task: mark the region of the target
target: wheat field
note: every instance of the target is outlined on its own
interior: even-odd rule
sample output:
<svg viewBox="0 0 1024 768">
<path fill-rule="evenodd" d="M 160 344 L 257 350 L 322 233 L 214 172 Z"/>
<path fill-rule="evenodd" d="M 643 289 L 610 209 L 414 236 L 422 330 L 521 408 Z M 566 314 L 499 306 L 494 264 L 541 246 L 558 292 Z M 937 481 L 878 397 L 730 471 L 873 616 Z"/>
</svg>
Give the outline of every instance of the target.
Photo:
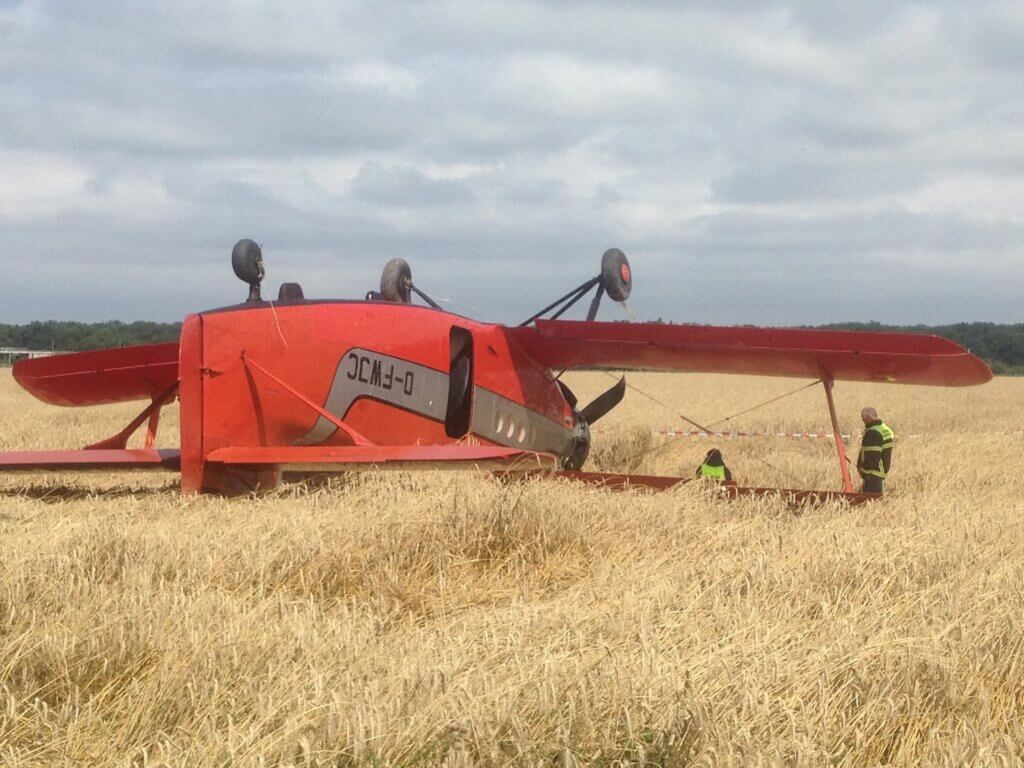
<svg viewBox="0 0 1024 768">
<path fill-rule="evenodd" d="M 887 498 L 863 507 L 827 506 L 795 511 L 776 499 L 719 500 L 695 484 L 661 494 L 620 493 L 547 480 L 508 484 L 469 474 L 366 474 L 253 498 L 180 497 L 166 475 L 0 476 L 0 764 L 5 766 L 512 765 L 901 766 L 1024 765 L 1024 461 L 1024 379 L 998 379 L 983 387 L 961 390 L 838 384 L 841 425 L 858 437 L 860 407 L 874 405 L 899 436 Z M 661 437 L 651 431 L 683 424 L 669 410 L 631 390 L 622 405 L 597 426 L 591 468 L 691 474 L 710 445 L 719 446 L 741 483 L 836 488 L 839 474 L 830 442 L 763 437 L 735 441 Z M 138 405 L 75 410 L 37 404 L 0 371 L 0 449 L 77 447 L 116 431 Z M 628 381 L 704 424 L 798 387 L 801 381 L 639 373 Z M 726 423 L 735 430 L 829 431 L 820 386 Z M 584 401 L 611 383 L 600 373 L 568 377 Z M 174 410 L 165 419 L 162 444 L 175 444 Z"/>
</svg>

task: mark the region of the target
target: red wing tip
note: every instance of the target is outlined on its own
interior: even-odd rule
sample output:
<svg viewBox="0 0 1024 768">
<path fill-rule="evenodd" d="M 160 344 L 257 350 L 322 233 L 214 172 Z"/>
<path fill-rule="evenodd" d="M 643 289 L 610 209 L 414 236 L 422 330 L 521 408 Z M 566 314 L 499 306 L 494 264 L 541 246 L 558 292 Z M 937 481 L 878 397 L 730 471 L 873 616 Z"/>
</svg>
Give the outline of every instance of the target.
<svg viewBox="0 0 1024 768">
<path fill-rule="evenodd" d="M 177 470 L 180 466 L 180 451 L 173 449 L 90 449 L 86 450 L 28 451 L 0 452 L 0 472 L 45 471 L 92 471 L 96 470 L 115 471 L 135 469 L 156 469 Z"/>
</svg>

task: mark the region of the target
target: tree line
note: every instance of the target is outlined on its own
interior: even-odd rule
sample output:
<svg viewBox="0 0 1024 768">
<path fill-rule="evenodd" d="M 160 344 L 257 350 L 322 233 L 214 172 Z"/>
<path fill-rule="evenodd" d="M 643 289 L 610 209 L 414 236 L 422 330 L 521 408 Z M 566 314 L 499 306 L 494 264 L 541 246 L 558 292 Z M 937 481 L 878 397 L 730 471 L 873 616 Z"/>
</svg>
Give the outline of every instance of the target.
<svg viewBox="0 0 1024 768">
<path fill-rule="evenodd" d="M 925 325 L 899 326 L 871 322 L 867 323 L 844 323 L 821 326 L 821 328 L 841 330 L 903 332 L 938 335 L 951 339 L 986 361 L 996 374 L 1007 375 L 1024 375 L 1024 323 L 1012 324 L 999 324 L 988 322 L 978 322 L 931 326 Z"/>
<path fill-rule="evenodd" d="M 178 340 L 181 323 L 134 322 L 126 323 L 118 321 L 87 323 L 64 321 L 38 321 L 23 325 L 0 325 L 0 346 L 41 350 L 76 351 Z M 842 323 L 818 326 L 825 329 L 871 331 L 886 331 L 934 334 L 950 338 L 984 359 L 997 374 L 1024 375 L 1024 324 L 1001 324 L 980 322 L 933 326 L 921 325 L 901 326 L 870 323 Z"/>
<path fill-rule="evenodd" d="M 36 350 L 82 351 L 94 349 L 173 341 L 179 338 L 181 323 L 136 322 L 126 323 L 118 321 L 91 323 L 64 321 L 37 321 L 23 325 L 0 324 L 0 346 Z"/>
</svg>

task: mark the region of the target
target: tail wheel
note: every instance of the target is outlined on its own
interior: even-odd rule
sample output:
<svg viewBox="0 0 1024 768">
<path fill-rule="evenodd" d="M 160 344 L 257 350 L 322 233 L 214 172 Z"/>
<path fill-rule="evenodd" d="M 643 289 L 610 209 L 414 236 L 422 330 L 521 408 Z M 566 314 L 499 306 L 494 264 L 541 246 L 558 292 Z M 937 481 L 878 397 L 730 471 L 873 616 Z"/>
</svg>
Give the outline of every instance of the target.
<svg viewBox="0 0 1024 768">
<path fill-rule="evenodd" d="M 242 239 L 236 243 L 232 251 L 232 267 L 237 277 L 250 285 L 261 281 L 264 275 L 264 268 L 260 246 L 251 239 Z"/>
<path fill-rule="evenodd" d="M 242 239 L 235 244 L 232 251 L 232 264 L 235 275 L 250 286 L 248 302 L 261 302 L 261 283 L 265 273 L 260 245 L 250 239 Z"/>
<path fill-rule="evenodd" d="M 410 266 L 404 259 L 394 258 L 387 263 L 382 273 L 380 285 L 380 291 L 386 300 L 397 303 L 407 304 L 411 303 L 411 291 L 412 279 Z"/>
</svg>

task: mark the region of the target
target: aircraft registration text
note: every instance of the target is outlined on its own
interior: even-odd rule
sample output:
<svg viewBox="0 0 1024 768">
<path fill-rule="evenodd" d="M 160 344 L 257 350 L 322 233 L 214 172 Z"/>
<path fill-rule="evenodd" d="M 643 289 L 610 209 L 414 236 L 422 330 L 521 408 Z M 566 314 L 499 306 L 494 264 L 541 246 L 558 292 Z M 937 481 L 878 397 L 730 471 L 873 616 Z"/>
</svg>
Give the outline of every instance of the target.
<svg viewBox="0 0 1024 768">
<path fill-rule="evenodd" d="M 397 390 L 408 396 L 413 396 L 415 389 L 415 372 L 410 369 L 404 369 L 395 365 L 394 358 L 381 358 L 383 356 L 362 354 L 356 351 L 350 351 L 346 356 L 346 375 L 349 380 L 355 381 L 388 391 Z"/>
</svg>

